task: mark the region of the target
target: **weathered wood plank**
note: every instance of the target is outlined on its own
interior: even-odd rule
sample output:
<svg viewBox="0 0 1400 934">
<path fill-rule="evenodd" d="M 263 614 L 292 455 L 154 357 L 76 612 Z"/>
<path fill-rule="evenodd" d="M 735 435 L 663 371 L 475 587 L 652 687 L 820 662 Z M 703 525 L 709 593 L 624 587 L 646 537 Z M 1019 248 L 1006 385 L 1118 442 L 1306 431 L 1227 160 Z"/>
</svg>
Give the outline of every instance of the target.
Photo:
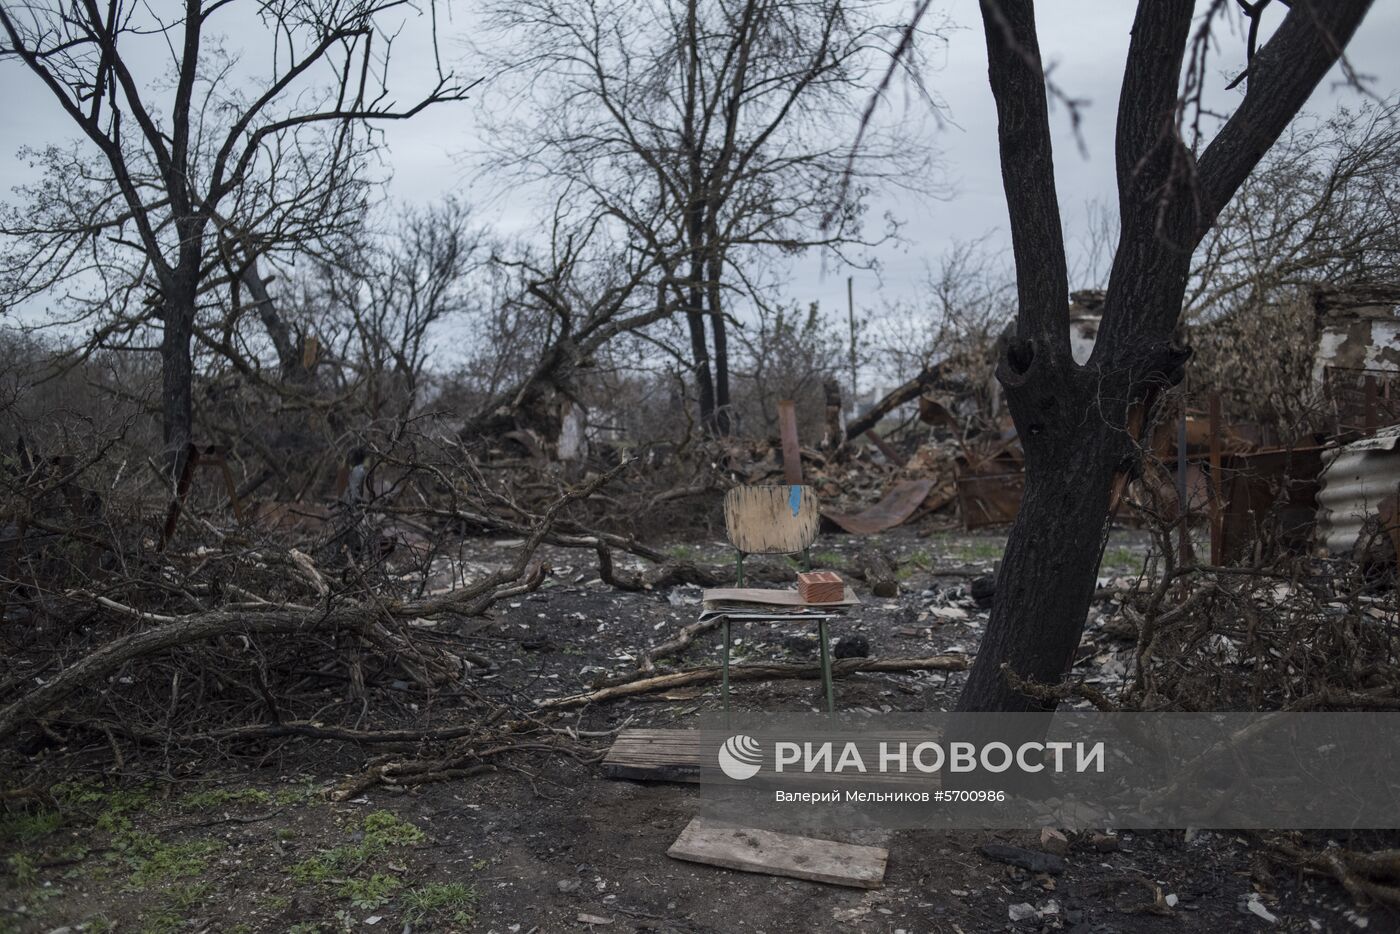
<svg viewBox="0 0 1400 934">
<path fill-rule="evenodd" d="M 806 602 L 797 589 L 759 588 L 710 588 L 702 590 L 702 600 L 707 608 L 722 608 L 719 604 L 771 606 L 782 608 L 845 606 L 859 605 L 859 601 L 852 589 L 846 585 L 841 599 L 825 602 Z"/>
<path fill-rule="evenodd" d="M 868 889 L 881 888 L 888 858 L 887 848 L 850 844 L 723 824 L 697 816 L 686 826 L 667 854 L 677 859 L 737 870 L 789 877 L 837 885 Z"/>
</svg>

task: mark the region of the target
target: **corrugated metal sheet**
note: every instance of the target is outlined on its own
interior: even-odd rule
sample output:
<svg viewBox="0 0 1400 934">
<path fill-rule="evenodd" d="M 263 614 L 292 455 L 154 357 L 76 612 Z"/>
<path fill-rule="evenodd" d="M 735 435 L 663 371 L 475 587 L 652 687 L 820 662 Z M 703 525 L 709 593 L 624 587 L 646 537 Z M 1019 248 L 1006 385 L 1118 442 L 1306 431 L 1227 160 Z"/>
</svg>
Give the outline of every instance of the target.
<svg viewBox="0 0 1400 934">
<path fill-rule="evenodd" d="M 1375 514 L 1382 499 L 1395 493 L 1400 485 L 1400 426 L 1379 431 L 1375 436 L 1343 446 L 1330 455 L 1320 478 L 1322 487 L 1318 495 L 1319 511 L 1318 535 L 1330 554 L 1350 553 L 1362 532 L 1364 519 Z"/>
</svg>

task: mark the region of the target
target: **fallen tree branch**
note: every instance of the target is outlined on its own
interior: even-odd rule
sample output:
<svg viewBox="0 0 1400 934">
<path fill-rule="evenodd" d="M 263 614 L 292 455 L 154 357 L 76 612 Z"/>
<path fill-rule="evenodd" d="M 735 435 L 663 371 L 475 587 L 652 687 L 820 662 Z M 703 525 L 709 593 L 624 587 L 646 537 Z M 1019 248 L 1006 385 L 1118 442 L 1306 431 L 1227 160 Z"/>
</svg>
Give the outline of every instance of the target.
<svg viewBox="0 0 1400 934">
<path fill-rule="evenodd" d="M 1376 902 L 1400 908 L 1400 887 L 1376 880 L 1400 881 L 1400 850 L 1391 849 L 1373 852 L 1356 852 L 1337 847 L 1329 847 L 1320 851 L 1307 850 L 1285 839 L 1274 838 L 1267 841 L 1271 848 L 1287 857 L 1302 869 L 1334 878 L 1363 906 Z"/>
<path fill-rule="evenodd" d="M 402 662 L 418 654 L 413 642 L 403 634 L 390 631 L 384 623 L 480 612 L 492 603 L 499 589 L 537 588 L 545 575 L 542 563 L 532 561 L 534 553 L 549 534 L 550 527 L 565 506 L 592 493 L 628 466 L 626 462 L 565 493 L 544 512 L 517 554 L 514 564 L 460 589 L 421 600 L 360 602 L 327 597 L 329 603 L 321 609 L 288 604 L 247 604 L 181 616 L 148 613 L 104 596 L 70 593 L 119 614 L 153 626 L 111 640 L 71 664 L 52 678 L 0 710 L 0 740 L 6 739 L 24 723 L 41 716 L 71 696 L 140 657 L 180 646 L 231 635 L 281 634 L 341 631 L 355 632 Z M 312 582 L 321 577 L 308 557 L 299 561 L 294 553 L 289 560 Z M 459 667 L 460 658 L 446 660 Z"/>
<path fill-rule="evenodd" d="M 720 624 L 722 617 L 714 617 L 687 626 L 671 639 L 656 646 L 642 655 L 639 664 L 639 670 L 649 674 L 655 671 L 655 661 L 681 652 L 692 643 L 697 635 L 716 629 Z"/>
<path fill-rule="evenodd" d="M 648 573 L 619 576 L 613 562 L 611 551 L 606 545 L 598 544 L 597 549 L 600 579 L 610 586 L 630 592 L 660 589 L 689 584 L 704 587 L 718 586 L 724 580 L 717 571 L 685 561 L 671 562 Z"/>
<path fill-rule="evenodd" d="M 720 680 L 721 666 L 710 665 L 642 679 L 589 691 L 541 701 L 537 706 L 538 710 L 566 708 L 694 684 Z M 959 671 L 967 668 L 971 661 L 965 655 L 941 655 L 922 658 L 894 658 L 890 659 L 858 658 L 837 659 L 832 666 L 833 677 L 839 677 L 860 672 L 893 672 L 931 670 Z M 730 681 L 773 680 L 791 678 L 818 678 L 821 673 L 820 666 L 766 663 L 730 667 Z"/>
</svg>

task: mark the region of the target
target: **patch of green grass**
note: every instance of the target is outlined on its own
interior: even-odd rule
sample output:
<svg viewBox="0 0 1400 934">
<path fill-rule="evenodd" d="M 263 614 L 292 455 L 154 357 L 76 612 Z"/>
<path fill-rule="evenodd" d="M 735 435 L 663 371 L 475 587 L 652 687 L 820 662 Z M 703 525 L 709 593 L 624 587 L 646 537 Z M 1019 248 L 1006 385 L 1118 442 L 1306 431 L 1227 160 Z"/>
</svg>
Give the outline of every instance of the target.
<svg viewBox="0 0 1400 934">
<path fill-rule="evenodd" d="M 175 879 L 197 877 L 205 872 L 210 858 L 223 849 L 223 843 L 216 840 L 195 840 L 178 843 L 168 843 L 151 834 L 129 831 L 114 840 L 114 848 L 129 870 L 126 883 L 130 889 L 140 890 Z"/>
<path fill-rule="evenodd" d="M 985 541 L 974 541 L 972 542 L 957 542 L 949 544 L 949 557 L 962 562 L 997 560 L 1001 558 L 1004 552 L 1004 544 L 999 542 Z"/>
<path fill-rule="evenodd" d="M 1124 568 L 1135 574 L 1140 573 L 1143 567 L 1143 557 L 1127 547 L 1106 548 L 1101 564 L 1102 567 Z"/>
<path fill-rule="evenodd" d="M 28 809 L 5 815 L 0 821 L 0 843 L 24 845 L 37 842 L 60 828 L 64 822 L 63 814 L 57 810 L 47 809 Z"/>
<path fill-rule="evenodd" d="M 139 919 L 140 923 L 139 931 L 143 934 L 173 934 L 180 929 L 183 923 L 183 919 L 180 914 L 171 908 L 162 906 L 162 907 L 144 912 Z"/>
<path fill-rule="evenodd" d="M 340 897 L 347 899 L 354 908 L 362 910 L 371 910 L 379 908 L 388 903 L 394 894 L 403 884 L 397 877 L 381 873 L 375 873 L 367 879 L 348 879 L 341 882 L 337 888 Z"/>
<path fill-rule="evenodd" d="M 274 802 L 273 795 L 260 789 L 248 788 L 237 789 L 217 788 L 185 795 L 180 801 L 180 807 L 186 810 L 211 810 L 235 805 L 268 806 Z"/>
<path fill-rule="evenodd" d="M 54 786 L 52 793 L 62 805 L 91 819 L 96 829 L 119 837 L 130 833 L 133 827 L 132 816 L 145 812 L 157 803 L 150 787 L 120 788 L 105 788 L 93 781 L 64 783 Z"/>
<path fill-rule="evenodd" d="M 474 888 L 463 883 L 430 883 L 411 889 L 403 895 L 402 900 L 406 920 L 415 924 L 434 919 L 449 919 L 459 925 L 470 925 L 472 918 L 471 911 L 478 897 Z"/>
<path fill-rule="evenodd" d="M 287 806 L 321 800 L 321 793 L 309 779 L 302 787 L 279 790 L 273 797 L 273 803 L 279 806 Z"/>
<path fill-rule="evenodd" d="M 14 878 L 18 887 L 23 888 L 31 888 L 37 880 L 38 870 L 31 857 L 23 853 L 16 853 L 9 857 L 6 862 L 8 871 Z"/>
<path fill-rule="evenodd" d="M 167 897 L 168 904 L 177 910 L 186 911 L 203 902 L 211 890 L 211 885 L 207 882 L 199 881 L 175 886 L 169 890 Z"/>
<path fill-rule="evenodd" d="M 379 847 L 412 845 L 421 842 L 425 837 L 424 831 L 412 824 L 399 819 L 393 813 L 386 810 L 379 810 L 366 816 L 363 826 L 365 844 Z"/>
<path fill-rule="evenodd" d="M 698 559 L 700 555 L 700 551 L 696 547 L 684 544 L 675 544 L 666 549 L 667 554 L 678 561 L 694 561 Z"/>
<path fill-rule="evenodd" d="M 154 803 L 154 797 L 149 787 L 105 789 L 95 781 L 65 782 L 53 787 L 52 792 L 55 798 L 67 806 L 89 812 L 98 812 L 99 818 L 134 814 L 146 809 Z"/>
<path fill-rule="evenodd" d="M 291 874 L 296 881 L 303 884 L 323 884 L 351 876 L 360 868 L 390 848 L 413 845 L 424 840 L 424 832 L 412 824 L 399 819 L 390 812 L 380 810 L 367 815 L 358 829 L 361 839 L 356 843 L 338 846 L 296 863 L 291 868 Z"/>
<path fill-rule="evenodd" d="M 846 558 L 838 552 L 832 551 L 820 551 L 812 554 L 813 566 L 819 568 L 842 569 L 846 568 L 848 563 Z"/>
</svg>

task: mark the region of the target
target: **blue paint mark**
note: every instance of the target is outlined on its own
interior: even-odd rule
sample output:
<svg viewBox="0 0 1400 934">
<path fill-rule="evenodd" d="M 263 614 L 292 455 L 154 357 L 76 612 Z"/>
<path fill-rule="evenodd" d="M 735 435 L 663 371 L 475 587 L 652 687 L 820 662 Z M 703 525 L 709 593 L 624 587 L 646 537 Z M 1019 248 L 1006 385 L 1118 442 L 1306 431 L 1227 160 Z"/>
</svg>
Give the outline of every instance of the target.
<svg viewBox="0 0 1400 934">
<path fill-rule="evenodd" d="M 793 516 L 797 517 L 799 513 L 801 501 L 801 486 L 794 485 L 790 487 L 789 503 Z"/>
</svg>

